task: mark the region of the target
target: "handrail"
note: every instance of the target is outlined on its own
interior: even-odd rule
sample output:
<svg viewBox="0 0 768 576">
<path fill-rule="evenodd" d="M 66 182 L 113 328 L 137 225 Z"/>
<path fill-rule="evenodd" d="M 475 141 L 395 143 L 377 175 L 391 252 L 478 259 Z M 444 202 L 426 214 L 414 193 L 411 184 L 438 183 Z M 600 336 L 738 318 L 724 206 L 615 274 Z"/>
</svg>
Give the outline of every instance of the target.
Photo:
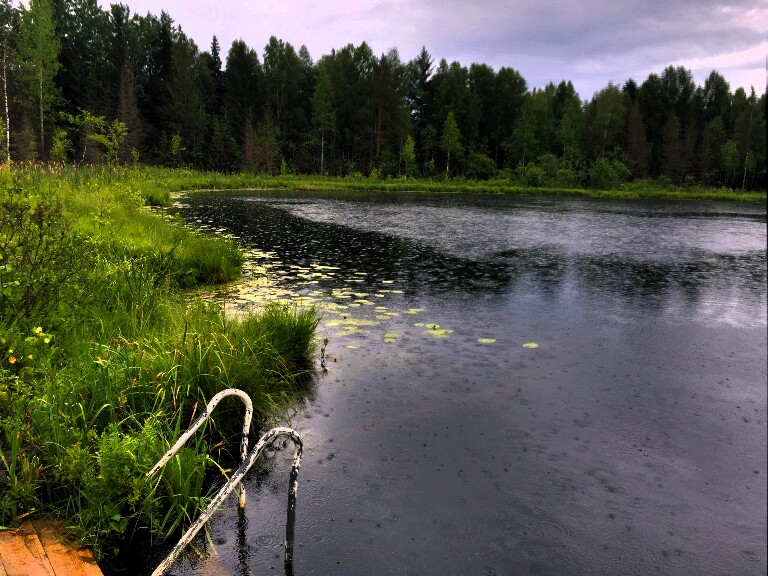
<svg viewBox="0 0 768 576">
<path fill-rule="evenodd" d="M 210 415 L 217 404 L 226 396 L 235 395 L 242 399 L 246 407 L 241 444 L 241 464 L 209 504 L 197 520 L 191 525 L 168 555 L 153 572 L 151 576 L 161 576 L 171 567 L 187 544 L 191 541 L 233 490 L 238 489 L 239 496 L 238 500 L 241 510 L 245 505 L 245 489 L 240 483 L 266 446 L 280 436 L 288 436 L 295 445 L 289 484 L 288 503 L 284 557 L 285 574 L 292 574 L 293 550 L 298 475 L 304 446 L 298 433 L 288 427 L 276 427 L 266 432 L 248 455 L 248 436 L 252 415 L 252 405 L 250 397 L 243 391 L 236 389 L 226 389 L 216 394 L 208 403 L 205 409 L 197 419 L 179 438 L 147 474 L 149 478 L 163 467 L 186 442 Z"/>
<path fill-rule="evenodd" d="M 294 442 L 294 452 L 290 476 L 284 557 L 285 574 L 292 574 L 294 533 L 298 476 L 303 449 L 303 445 L 299 435 L 294 430 L 284 427 L 278 427 L 270 430 L 263 435 L 245 460 L 211 501 L 205 510 L 189 528 L 168 555 L 154 571 L 151 576 L 162 576 L 173 564 L 186 546 L 192 540 L 230 493 L 234 490 L 257 459 L 266 446 L 280 436 L 287 436 Z"/>
<path fill-rule="evenodd" d="M 245 410 L 241 441 L 241 462 L 245 461 L 248 450 L 248 436 L 250 429 L 253 411 L 252 402 L 248 394 L 238 389 L 230 388 L 219 392 L 211 398 L 205 409 L 200 415 L 179 438 L 176 442 L 164 455 L 146 475 L 148 478 L 152 476 L 165 465 L 209 417 L 216 406 L 224 397 L 233 395 L 239 397 L 245 405 Z M 245 507 L 245 489 L 240 486 L 238 502 L 241 508 Z"/>
</svg>

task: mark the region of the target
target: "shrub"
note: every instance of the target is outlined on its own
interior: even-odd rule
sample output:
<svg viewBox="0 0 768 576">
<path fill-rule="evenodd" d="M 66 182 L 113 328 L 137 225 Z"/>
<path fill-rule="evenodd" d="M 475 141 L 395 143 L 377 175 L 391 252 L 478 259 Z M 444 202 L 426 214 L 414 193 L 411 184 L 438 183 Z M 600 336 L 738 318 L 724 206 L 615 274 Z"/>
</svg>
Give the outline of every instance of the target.
<svg viewBox="0 0 768 576">
<path fill-rule="evenodd" d="M 488 156 L 482 153 L 473 151 L 468 155 L 467 164 L 466 175 L 470 178 L 486 180 L 492 177 L 496 170 L 495 162 Z"/>
<path fill-rule="evenodd" d="M 0 200 L 0 319 L 7 324 L 15 322 L 29 322 L 33 317 L 37 323 L 55 324 L 66 311 L 59 308 L 67 301 L 76 297 L 68 291 L 82 291 L 84 287 L 77 282 L 84 279 L 84 272 L 92 266 L 91 246 L 88 240 L 71 231 L 63 216 L 61 203 L 57 201 L 31 197 L 26 191 L 13 183 L 6 181 Z"/>
<path fill-rule="evenodd" d="M 594 161 L 588 171 L 589 180 L 589 184 L 591 188 L 607 190 L 619 188 L 620 184 L 626 181 L 630 174 L 629 170 L 621 161 L 604 157 L 600 157 Z"/>
</svg>

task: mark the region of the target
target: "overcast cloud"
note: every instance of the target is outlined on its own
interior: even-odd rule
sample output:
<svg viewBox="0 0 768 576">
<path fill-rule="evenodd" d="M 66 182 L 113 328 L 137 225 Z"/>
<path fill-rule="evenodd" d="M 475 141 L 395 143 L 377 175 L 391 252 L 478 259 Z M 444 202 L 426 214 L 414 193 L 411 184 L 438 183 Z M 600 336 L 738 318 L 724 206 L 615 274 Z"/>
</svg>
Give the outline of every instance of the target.
<svg viewBox="0 0 768 576">
<path fill-rule="evenodd" d="M 335 48 L 366 41 L 378 55 L 396 46 L 403 61 L 413 59 L 424 45 L 437 63 L 442 58 L 468 66 L 474 62 L 486 63 L 496 70 L 505 66 L 518 70 L 532 87 L 542 87 L 549 81 L 571 80 L 583 99 L 612 82 L 621 85 L 630 77 L 640 83 L 652 72 L 659 73 L 668 65 L 681 65 L 692 70 L 695 82 L 701 86 L 711 70 L 716 68 L 729 82 L 732 88 L 753 86 L 758 94 L 765 92 L 768 45 L 768 0 L 577 0 L 561 2 L 538 0 L 282 0 L 122 0 L 137 14 L 166 12 L 202 50 L 208 50 L 214 33 L 221 43 L 223 60 L 233 40 L 241 38 L 261 55 L 271 34 L 298 47 L 306 45 L 315 61 Z"/>
</svg>

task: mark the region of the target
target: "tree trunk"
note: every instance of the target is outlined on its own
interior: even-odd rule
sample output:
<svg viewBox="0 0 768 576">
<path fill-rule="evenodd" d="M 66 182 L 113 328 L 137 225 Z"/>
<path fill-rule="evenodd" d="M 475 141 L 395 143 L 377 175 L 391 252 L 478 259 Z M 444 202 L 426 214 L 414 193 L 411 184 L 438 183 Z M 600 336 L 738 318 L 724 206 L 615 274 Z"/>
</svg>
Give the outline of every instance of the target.
<svg viewBox="0 0 768 576">
<path fill-rule="evenodd" d="M 44 134 L 44 128 L 43 105 L 43 78 L 42 65 L 41 68 L 39 78 L 39 102 L 40 124 L 40 146 L 41 144 L 40 153 L 40 159 L 44 161 L 45 159 Z"/>
<path fill-rule="evenodd" d="M 381 145 L 381 134 L 382 112 L 382 108 L 380 104 L 378 107 L 376 129 L 376 149 L 375 156 L 377 163 L 380 157 Z"/>
<path fill-rule="evenodd" d="M 10 120 L 8 102 L 7 79 L 7 75 L 8 71 L 7 66 L 7 46 L 3 46 L 3 60 L 2 64 L 3 68 L 2 72 L 3 76 L 3 90 L 4 102 L 5 124 L 6 156 L 7 162 L 10 162 L 11 158 L 10 153 Z"/>
<path fill-rule="evenodd" d="M 748 153 L 745 157 L 744 164 L 744 169 L 742 182 L 742 186 L 741 188 L 742 192 L 743 192 L 745 188 L 747 169 L 747 165 Z"/>
</svg>

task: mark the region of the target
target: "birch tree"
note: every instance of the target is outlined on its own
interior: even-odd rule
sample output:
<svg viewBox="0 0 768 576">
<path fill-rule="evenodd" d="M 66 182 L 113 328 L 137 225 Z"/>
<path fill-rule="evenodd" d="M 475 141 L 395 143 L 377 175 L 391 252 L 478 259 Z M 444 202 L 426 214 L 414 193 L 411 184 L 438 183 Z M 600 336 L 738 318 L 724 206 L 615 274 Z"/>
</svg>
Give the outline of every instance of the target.
<svg viewBox="0 0 768 576">
<path fill-rule="evenodd" d="M 32 100 L 36 102 L 39 119 L 41 156 L 45 158 L 45 117 L 54 103 L 58 89 L 54 81 L 59 67 L 58 56 L 60 49 L 60 43 L 56 35 L 51 4 L 48 0 L 29 0 L 27 9 L 21 8 L 21 17 L 17 45 L 18 63 L 22 78 Z"/>
<path fill-rule="evenodd" d="M 3 138 L 5 150 L 5 157 L 7 162 L 10 162 L 10 119 L 8 97 L 8 79 L 11 66 L 11 42 L 14 12 L 9 0 L 0 0 L 0 52 L 0 60 L 3 97 Z"/>
</svg>

